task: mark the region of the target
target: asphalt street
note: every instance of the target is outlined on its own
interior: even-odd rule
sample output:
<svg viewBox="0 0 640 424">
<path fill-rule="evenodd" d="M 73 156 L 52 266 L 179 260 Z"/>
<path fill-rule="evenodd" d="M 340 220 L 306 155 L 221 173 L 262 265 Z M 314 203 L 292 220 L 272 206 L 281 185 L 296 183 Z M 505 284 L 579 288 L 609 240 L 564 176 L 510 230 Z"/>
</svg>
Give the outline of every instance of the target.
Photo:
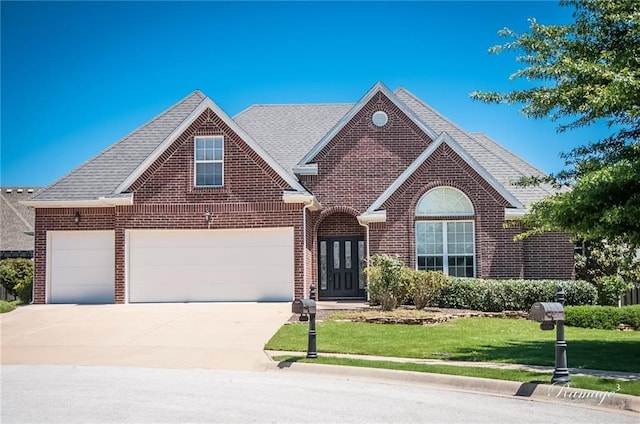
<svg viewBox="0 0 640 424">
<path fill-rule="evenodd" d="M 100 423 L 105 422 L 128 423 L 240 422 L 245 423 L 411 423 L 564 423 L 639 423 L 637 415 L 589 409 L 568 404 L 548 403 L 446 390 L 425 385 L 367 381 L 302 373 L 233 371 L 200 369 L 175 369 L 50 365 L 6 365 L 1 368 L 2 397 L 0 422 L 5 423 Z"/>
</svg>

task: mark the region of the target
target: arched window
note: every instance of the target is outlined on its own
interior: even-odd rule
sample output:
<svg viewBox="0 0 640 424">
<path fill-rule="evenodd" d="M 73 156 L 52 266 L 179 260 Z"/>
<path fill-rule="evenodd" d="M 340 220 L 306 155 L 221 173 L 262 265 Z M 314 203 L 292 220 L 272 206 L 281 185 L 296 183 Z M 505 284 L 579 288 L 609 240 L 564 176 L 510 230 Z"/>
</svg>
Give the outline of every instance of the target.
<svg viewBox="0 0 640 424">
<path fill-rule="evenodd" d="M 416 216 L 443 216 L 474 215 L 473 205 L 465 194 L 455 188 L 449 187 L 437 187 L 424 194 L 418 203 L 416 210 Z"/>
<path fill-rule="evenodd" d="M 474 213 L 473 205 L 465 194 L 453 187 L 437 187 L 425 193 L 417 204 L 415 213 L 416 263 L 418 269 L 443 271 L 446 275 L 469 277 L 475 277 L 475 235 L 473 219 L 458 219 L 454 220 L 438 219 L 429 219 L 429 217 L 448 216 L 473 217 Z"/>
</svg>

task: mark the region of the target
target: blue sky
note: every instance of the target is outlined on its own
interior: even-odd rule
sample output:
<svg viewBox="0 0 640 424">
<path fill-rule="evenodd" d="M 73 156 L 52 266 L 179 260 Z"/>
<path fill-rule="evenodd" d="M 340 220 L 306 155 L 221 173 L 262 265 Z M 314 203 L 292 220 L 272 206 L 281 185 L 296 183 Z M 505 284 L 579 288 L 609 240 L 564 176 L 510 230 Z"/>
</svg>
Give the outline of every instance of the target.
<svg viewBox="0 0 640 424">
<path fill-rule="evenodd" d="M 201 90 L 232 116 L 254 103 L 333 103 L 356 102 L 379 80 L 394 89 L 402 85 L 468 131 L 483 131 L 546 172 L 558 171 L 563 165 L 558 153 L 605 135 L 603 127 L 557 134 L 554 122 L 524 119 L 516 107 L 484 104 L 470 100 L 469 93 L 475 90 L 507 90 L 523 87 L 523 82 L 509 82 L 508 76 L 519 68 L 512 54 L 488 55 L 488 48 L 503 41 L 496 32 L 504 27 L 525 32 L 530 16 L 543 23 L 570 23 L 572 9 L 550 2 L 324 2 L 1 2 L 1 185 L 6 186 L 47 186 L 196 89 Z"/>
</svg>

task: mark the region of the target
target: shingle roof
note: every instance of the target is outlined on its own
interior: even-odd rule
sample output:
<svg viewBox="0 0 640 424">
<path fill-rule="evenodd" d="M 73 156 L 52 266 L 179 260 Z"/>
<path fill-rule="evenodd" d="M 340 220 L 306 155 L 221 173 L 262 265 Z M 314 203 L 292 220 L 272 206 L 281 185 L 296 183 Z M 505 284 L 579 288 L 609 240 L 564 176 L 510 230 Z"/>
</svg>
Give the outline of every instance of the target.
<svg viewBox="0 0 640 424">
<path fill-rule="evenodd" d="M 541 171 L 519 157 L 484 134 L 478 133 L 468 133 L 442 115 L 430 106 L 404 88 L 399 88 L 393 93 L 417 114 L 416 115 L 428 126 L 438 133 L 446 132 L 484 168 L 525 206 L 555 192 L 551 185 L 544 185 L 533 187 L 521 187 L 513 185 L 523 176 L 540 176 L 545 175 Z"/>
<path fill-rule="evenodd" d="M 96 200 L 100 197 L 115 197 L 120 186 L 139 169 L 142 165 L 163 143 L 199 106 L 210 100 L 197 90 L 182 100 L 34 196 L 29 200 L 38 201 Z M 290 104 L 286 105 L 253 105 L 233 117 L 233 121 L 271 157 L 291 175 L 295 166 L 327 133 L 335 127 L 354 106 L 354 104 Z M 436 134 L 447 133 L 481 166 L 521 202 L 525 205 L 555 192 L 551 186 L 521 188 L 511 184 L 524 176 L 539 175 L 543 173 L 484 134 L 478 133 L 468 133 L 449 120 L 404 88 L 399 88 L 392 93 L 386 89 L 392 97 L 406 107 L 406 111 Z"/>
<path fill-rule="evenodd" d="M 284 167 L 287 172 L 293 174 L 293 168 L 308 151 L 350 110 L 353 104 L 300 104 L 296 105 L 254 105 L 233 117 L 234 121 L 239 125 L 266 150 L 269 155 Z"/>
<path fill-rule="evenodd" d="M 113 195 L 117 188 L 191 113 L 206 97 L 200 92 L 194 92 L 97 155 L 35 195 L 29 200 L 45 201 L 92 200 Z"/>
<path fill-rule="evenodd" d="M 34 230 L 35 211 L 18 202 L 28 199 L 39 188 L 26 188 L 2 187 L 0 198 L 0 251 L 5 252 L 33 251 L 34 247 L 34 237 L 26 234 L 25 231 L 30 232 Z"/>
</svg>

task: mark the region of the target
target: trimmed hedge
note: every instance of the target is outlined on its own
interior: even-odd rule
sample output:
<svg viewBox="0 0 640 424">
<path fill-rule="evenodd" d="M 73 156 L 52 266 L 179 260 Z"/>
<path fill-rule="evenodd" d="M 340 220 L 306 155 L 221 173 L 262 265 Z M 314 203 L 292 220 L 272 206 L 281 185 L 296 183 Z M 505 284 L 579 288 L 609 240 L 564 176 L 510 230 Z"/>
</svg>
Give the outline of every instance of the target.
<svg viewBox="0 0 640 424">
<path fill-rule="evenodd" d="M 551 302 L 555 301 L 556 288 L 559 283 L 563 286 L 565 297 L 565 305 L 593 305 L 597 303 L 598 294 L 594 285 L 584 281 L 526 280 L 493 280 L 451 277 L 445 286 L 438 294 L 433 303 L 439 307 L 444 308 L 469 309 L 487 312 L 500 312 L 505 310 L 524 311 L 529 311 L 534 302 Z"/>
<path fill-rule="evenodd" d="M 640 305 L 634 305 L 630 306 L 619 307 L 609 306 L 569 306 L 565 308 L 565 324 L 569 326 L 586 328 L 603 329 L 614 329 L 620 324 L 628 325 L 632 327 L 636 330 L 640 329 Z"/>
</svg>

